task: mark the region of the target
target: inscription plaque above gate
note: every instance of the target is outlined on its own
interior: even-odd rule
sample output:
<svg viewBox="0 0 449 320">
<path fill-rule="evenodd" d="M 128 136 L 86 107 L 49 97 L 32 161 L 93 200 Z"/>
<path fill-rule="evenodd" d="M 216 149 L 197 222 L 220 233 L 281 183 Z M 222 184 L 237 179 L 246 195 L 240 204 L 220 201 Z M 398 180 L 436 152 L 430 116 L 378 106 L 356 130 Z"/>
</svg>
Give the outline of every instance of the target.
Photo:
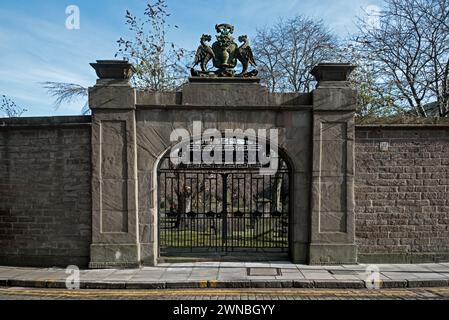
<svg viewBox="0 0 449 320">
<path fill-rule="evenodd" d="M 207 77 L 211 78 L 218 77 L 242 77 L 249 78 L 258 76 L 258 71 L 255 69 L 248 71 L 250 66 L 257 67 L 249 41 L 248 37 L 244 34 L 237 39 L 243 44 L 239 46 L 236 44 L 232 35 L 234 32 L 234 26 L 227 24 L 220 24 L 215 27 L 217 34 L 217 41 L 210 46 L 208 43 L 213 39 L 210 35 L 204 34 L 200 39 L 201 44 L 197 50 L 193 66 L 191 70 L 192 77 Z M 212 60 L 214 68 L 218 69 L 214 71 L 208 69 L 208 63 Z M 235 69 L 239 61 L 242 66 L 241 72 L 237 73 Z M 200 64 L 201 70 L 197 70 L 194 68 Z"/>
</svg>

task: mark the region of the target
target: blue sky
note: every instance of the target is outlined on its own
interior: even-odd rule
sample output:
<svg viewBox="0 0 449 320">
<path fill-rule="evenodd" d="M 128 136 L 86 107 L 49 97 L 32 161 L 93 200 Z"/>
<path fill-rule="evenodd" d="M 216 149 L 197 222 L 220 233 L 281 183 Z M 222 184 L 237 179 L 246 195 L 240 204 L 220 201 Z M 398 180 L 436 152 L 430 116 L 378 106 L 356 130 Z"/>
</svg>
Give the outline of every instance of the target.
<svg viewBox="0 0 449 320">
<path fill-rule="evenodd" d="M 79 114 L 84 102 L 79 101 L 69 105 L 64 105 L 55 111 L 52 98 L 48 96 L 40 83 L 44 81 L 69 82 L 90 86 L 94 84 L 96 79 L 95 73 L 88 64 L 98 59 L 112 59 L 117 51 L 116 39 L 127 35 L 127 29 L 124 23 L 124 13 L 126 9 L 138 14 L 142 13 L 147 0 L 0 0 L 0 93 L 9 96 L 19 104 L 29 110 L 24 116 L 73 115 Z M 215 23 L 230 23 L 235 25 L 237 34 L 247 34 L 251 37 L 258 28 L 271 25 L 280 17 L 288 18 L 300 14 L 312 17 L 322 18 L 329 28 L 339 36 L 344 37 L 354 29 L 355 16 L 370 5 L 381 5 L 381 0 L 277 0 L 167 0 L 171 17 L 171 23 L 178 25 L 179 29 L 169 34 L 170 40 L 187 49 L 194 50 L 198 45 L 199 37 L 204 33 L 213 33 Z M 67 18 L 66 9 L 70 5 L 77 5 L 80 10 L 81 25 L 79 30 L 67 30 L 65 23 Z"/>
</svg>

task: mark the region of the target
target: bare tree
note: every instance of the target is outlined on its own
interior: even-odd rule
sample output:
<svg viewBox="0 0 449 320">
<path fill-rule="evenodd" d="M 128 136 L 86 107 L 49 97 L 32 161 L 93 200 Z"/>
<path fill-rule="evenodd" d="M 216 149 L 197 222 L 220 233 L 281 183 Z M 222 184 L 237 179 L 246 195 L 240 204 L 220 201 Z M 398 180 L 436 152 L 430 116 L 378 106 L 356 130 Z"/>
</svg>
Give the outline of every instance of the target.
<svg viewBox="0 0 449 320">
<path fill-rule="evenodd" d="M 133 79 L 134 85 L 139 88 L 152 91 L 168 91 L 175 90 L 186 81 L 188 75 L 186 66 L 183 62 L 187 55 L 187 51 L 178 47 L 173 43 L 168 41 L 166 37 L 167 30 L 172 27 L 167 21 L 170 15 L 167 10 L 166 0 L 149 0 L 144 11 L 143 18 L 139 18 L 131 13 L 130 11 L 126 11 L 126 23 L 133 34 L 133 38 L 129 41 L 121 38 L 117 41 L 119 49 L 116 56 L 120 56 L 131 62 L 135 65 L 137 71 Z M 172 26 L 177 29 L 177 25 Z"/>
<path fill-rule="evenodd" d="M 310 72 L 314 66 L 319 63 L 331 60 L 335 55 L 335 49 L 337 46 L 337 41 L 333 34 L 325 27 L 322 21 L 299 16 L 288 20 L 279 20 L 275 26 L 269 29 L 261 29 L 257 32 L 254 49 L 256 58 L 261 66 L 261 76 L 264 81 L 272 91 L 309 92 L 313 89 L 314 83 L 314 79 Z"/>
<path fill-rule="evenodd" d="M 133 63 L 137 71 L 132 80 L 135 87 L 146 90 L 155 91 L 169 91 L 178 89 L 186 80 L 188 76 L 188 72 L 187 65 L 192 53 L 177 47 L 174 43 L 167 41 L 166 36 L 167 29 L 172 27 L 167 21 L 169 15 L 165 0 L 148 0 L 142 19 L 134 15 L 130 11 L 126 11 L 125 22 L 134 36 L 131 40 L 127 40 L 120 38 L 117 42 L 119 47 L 116 57 L 119 56 Z M 86 88 L 80 85 L 71 83 L 45 82 L 42 85 L 55 100 L 55 106 L 59 108 L 62 103 L 70 103 L 80 98 L 86 100 L 88 92 Z M 83 115 L 89 112 L 87 101 L 82 110 Z"/>
<path fill-rule="evenodd" d="M 350 77 L 350 82 L 352 87 L 357 90 L 358 96 L 358 100 L 356 116 L 358 123 L 369 122 L 374 119 L 385 118 L 394 118 L 403 115 L 404 110 L 396 105 L 394 97 L 390 93 L 393 87 L 392 83 L 385 80 L 379 72 L 376 62 L 368 55 L 362 54 L 357 44 L 349 42 L 347 43 L 342 43 L 339 52 L 341 56 L 338 61 L 350 63 L 357 67 L 352 73 Z"/>
<path fill-rule="evenodd" d="M 55 98 L 55 103 L 54 101 L 55 108 L 59 108 L 63 103 L 72 103 L 78 99 L 82 99 L 86 100 L 88 95 L 88 89 L 80 85 L 76 84 L 69 83 L 49 82 L 42 83 L 43 86 L 51 96 Z M 86 102 L 82 110 L 82 114 L 85 115 L 89 113 L 88 103 Z"/>
<path fill-rule="evenodd" d="M 0 109 L 7 117 L 11 118 L 20 117 L 28 110 L 23 108 L 19 106 L 12 100 L 6 96 L 2 94 L 2 99 Z"/>
<path fill-rule="evenodd" d="M 425 39 L 429 42 L 430 51 L 426 51 L 430 64 L 428 68 L 430 79 L 430 89 L 436 97 L 439 114 L 442 118 L 449 116 L 449 0 L 431 0 L 430 3 L 414 0 L 415 4 L 420 11 L 424 12 L 424 21 Z"/>
<path fill-rule="evenodd" d="M 322 62 L 338 59 L 338 40 L 324 25 L 322 21 L 308 18 L 302 16 L 298 16 L 292 19 L 286 20 L 281 19 L 272 27 L 258 30 L 254 42 L 254 53 L 260 69 L 261 81 L 267 85 L 271 92 L 311 92 L 315 86 L 315 79 L 310 73 L 314 66 Z M 281 211 L 281 192 L 283 180 L 283 173 L 277 172 L 272 181 L 271 190 L 274 190 L 272 197 L 272 206 L 275 211 Z"/>
<path fill-rule="evenodd" d="M 384 90 L 389 89 L 389 93 L 394 99 L 397 106 L 407 110 L 411 110 L 418 116 L 426 117 L 430 115 L 429 104 L 436 101 L 438 109 L 438 116 L 445 117 L 449 115 L 448 103 L 449 43 L 449 34 L 447 26 L 449 17 L 449 8 L 446 0 L 385 0 L 385 7 L 379 14 L 379 25 L 375 26 L 366 22 L 366 19 L 360 19 L 358 24 L 359 34 L 353 39 L 358 45 L 360 52 L 366 57 L 373 60 L 377 74 L 383 83 L 379 83 Z"/>
<path fill-rule="evenodd" d="M 275 92 L 280 90 L 279 85 L 280 79 L 283 75 L 280 60 L 281 59 L 280 55 L 284 48 L 278 47 L 276 39 L 278 38 L 273 29 L 264 28 L 258 30 L 254 43 L 254 50 L 256 54 L 258 63 L 259 63 L 260 75 L 262 82 L 268 86 L 271 92 Z"/>
</svg>

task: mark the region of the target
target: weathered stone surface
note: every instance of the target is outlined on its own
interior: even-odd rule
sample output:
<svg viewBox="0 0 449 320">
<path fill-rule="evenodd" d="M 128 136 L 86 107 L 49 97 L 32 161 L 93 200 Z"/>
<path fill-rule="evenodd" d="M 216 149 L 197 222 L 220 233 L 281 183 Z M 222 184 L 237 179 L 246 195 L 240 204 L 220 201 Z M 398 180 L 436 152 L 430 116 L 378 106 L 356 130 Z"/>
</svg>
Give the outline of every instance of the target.
<svg viewBox="0 0 449 320">
<path fill-rule="evenodd" d="M 357 251 L 355 246 L 354 223 L 354 152 L 356 93 L 348 87 L 346 83 L 331 82 L 321 83 L 325 81 L 336 81 L 331 79 L 335 76 L 340 76 L 339 70 L 335 75 L 332 70 L 328 68 L 317 78 L 319 82 L 317 89 L 313 93 L 313 141 L 311 197 L 311 240 L 309 256 L 309 263 L 316 264 L 357 263 Z M 317 68 L 314 73 L 319 73 Z"/>
<path fill-rule="evenodd" d="M 256 83 L 221 83 L 199 82 L 186 85 L 183 92 L 167 93 L 136 92 L 127 81 L 99 80 L 94 88 L 90 88 L 90 101 L 93 112 L 93 118 L 0 119 L 0 243 L 3 250 L 0 254 L 0 264 L 52 265 L 69 264 L 86 265 L 89 259 L 92 268 L 131 267 L 156 264 L 158 258 L 157 211 L 157 172 L 159 161 L 175 142 L 169 140 L 174 128 L 185 128 L 192 134 L 194 121 L 201 121 L 203 130 L 213 128 L 223 132 L 227 129 L 279 129 L 279 148 L 291 168 L 291 186 L 290 257 L 294 262 L 315 264 L 356 263 L 358 245 L 360 262 L 410 262 L 449 261 L 449 233 L 448 229 L 449 193 L 449 131 L 447 127 L 361 127 L 354 129 L 355 93 L 341 77 L 345 75 L 343 69 L 334 74 L 322 75 L 318 89 L 311 94 L 272 94 Z M 88 245 L 92 242 L 90 257 Z"/>
<path fill-rule="evenodd" d="M 394 288 L 406 288 L 407 286 L 407 280 L 382 280 L 381 283 L 381 288 L 387 289 Z"/>
<path fill-rule="evenodd" d="M 91 107 L 93 112 L 92 137 L 92 161 L 93 165 L 92 180 L 92 196 L 93 206 L 92 210 L 93 240 L 91 247 L 90 268 L 128 267 L 138 266 L 141 261 L 139 239 L 138 210 L 138 185 L 137 162 L 135 107 L 135 92 L 128 84 L 105 86 L 97 84 L 90 92 Z M 106 100 L 106 104 L 113 103 L 105 106 L 102 99 Z"/>
<path fill-rule="evenodd" d="M 310 264 L 322 265 L 343 264 L 357 264 L 357 248 L 355 244 L 316 244 L 312 243 L 310 246 L 309 259 Z M 341 239 L 338 243 L 344 243 Z"/>
<path fill-rule="evenodd" d="M 303 94 L 299 93 L 276 93 L 268 94 L 267 89 L 254 83 L 250 84 L 246 83 L 243 88 L 239 83 L 227 83 L 216 84 L 210 83 L 191 83 L 187 85 L 182 92 L 160 92 L 136 91 L 136 103 L 139 108 L 154 108 L 163 109 L 177 107 L 181 109 L 188 110 L 188 106 L 194 105 L 198 108 L 216 106 L 226 109 L 235 109 L 236 105 L 240 108 L 246 108 L 255 109 L 276 106 L 286 110 L 300 106 L 310 106 L 312 103 L 312 95 L 307 93 Z M 213 93 L 218 91 L 218 95 L 225 95 L 225 100 L 214 98 Z M 237 87 L 240 91 L 241 97 L 235 91 Z M 240 99 L 245 96 L 246 102 Z M 246 94 L 250 91 L 250 95 Z M 208 103 L 212 100 L 212 104 Z M 224 98 L 219 96 L 218 98 Z"/>
<path fill-rule="evenodd" d="M 131 243 L 129 244 L 120 243 L 116 244 L 92 244 L 90 248 L 91 252 L 91 261 L 90 259 L 89 267 L 96 269 L 117 268 L 133 268 L 138 267 L 140 263 L 139 248 L 137 244 Z"/>
<path fill-rule="evenodd" d="M 136 91 L 127 84 L 123 85 L 115 86 L 107 86 L 99 85 L 89 88 L 89 105 L 91 109 L 135 109 L 136 101 Z"/>
<path fill-rule="evenodd" d="M 268 89 L 257 84 L 232 84 L 223 83 L 219 84 L 211 83 L 190 83 L 183 86 L 182 104 L 187 106 L 191 105 L 222 106 L 228 106 L 237 108 L 240 106 L 265 106 L 270 105 L 269 100 L 269 94 Z"/>
<path fill-rule="evenodd" d="M 441 261 L 449 261 L 449 178 L 449 130 L 427 128 L 387 126 L 357 127 L 356 154 L 356 233 L 361 262 L 372 263 L 417 263 Z M 383 152 L 380 144 L 386 144 L 387 148 Z"/>
<path fill-rule="evenodd" d="M 162 289 L 166 289 L 166 283 L 164 282 L 149 282 L 141 281 L 139 282 L 127 282 L 126 285 L 126 289 L 133 290 L 143 290 Z"/>
<path fill-rule="evenodd" d="M 320 288 L 339 289 L 361 289 L 365 288 L 365 284 L 364 281 L 360 280 L 314 280 L 313 283 L 313 287 L 316 288 Z"/>
<path fill-rule="evenodd" d="M 449 284 L 448 279 L 442 279 L 438 280 L 436 279 L 430 280 L 432 279 L 427 280 L 423 279 L 418 279 L 414 280 L 410 279 L 411 280 L 407 280 L 407 287 L 410 288 L 421 288 L 442 287 L 447 287 Z"/>
<path fill-rule="evenodd" d="M 339 83 L 340 85 L 346 83 L 349 79 L 350 74 L 356 69 L 356 66 L 350 64 L 344 63 L 320 63 L 312 69 L 311 74 L 313 75 L 320 86 L 329 82 Z"/>
<path fill-rule="evenodd" d="M 357 101 L 357 96 L 356 92 L 350 89 L 346 88 L 337 88 L 321 87 L 314 92 L 314 110 L 325 111 L 341 110 L 350 111 L 356 111 Z"/>
<path fill-rule="evenodd" d="M 155 253 L 158 252 L 158 246 L 157 239 L 152 239 L 149 241 L 145 239 L 140 241 L 141 242 L 140 247 L 141 261 L 142 265 L 147 266 L 153 266 L 157 264 L 158 255 Z M 153 227 L 151 231 L 148 226 L 148 237 L 151 237 L 151 235 L 155 236 L 155 227 Z"/>
<path fill-rule="evenodd" d="M 293 171 L 297 173 L 294 180 L 295 188 L 295 207 L 292 218 L 292 227 L 295 228 L 292 249 L 292 255 L 296 261 L 306 263 L 306 252 L 293 249 L 306 245 L 309 239 L 308 222 L 309 198 L 308 194 L 310 179 L 309 175 L 310 159 L 308 152 L 310 145 L 309 139 L 311 135 L 310 127 L 311 123 L 311 117 L 310 113 L 300 109 L 296 111 L 288 110 L 281 112 L 275 107 L 266 110 L 242 111 L 237 110 L 230 112 L 221 109 L 222 106 L 218 106 L 214 109 L 205 110 L 191 107 L 188 112 L 180 112 L 175 108 L 170 108 L 163 110 L 154 110 L 140 109 L 136 110 L 137 126 L 137 137 L 139 180 L 143 183 L 139 187 L 139 216 L 140 230 L 145 233 L 141 241 L 154 241 L 154 225 L 142 222 L 147 221 L 150 214 L 158 215 L 156 210 L 152 211 L 152 206 L 156 206 L 153 199 L 157 199 L 157 181 L 152 181 L 150 174 L 157 175 L 158 161 L 174 143 L 170 141 L 170 134 L 174 128 L 185 128 L 193 135 L 193 121 L 201 121 L 203 129 L 215 128 L 223 132 L 227 129 L 240 129 L 244 131 L 249 128 L 264 129 L 280 128 L 280 146 L 287 155 Z M 151 262 L 158 253 L 146 251 L 144 259 Z M 295 138 L 284 139 L 284 136 Z M 157 251 L 157 245 L 152 249 Z"/>
<path fill-rule="evenodd" d="M 60 266 L 75 265 L 86 267 L 89 260 L 89 247 L 91 240 L 91 199 L 90 195 L 91 185 L 90 117 L 57 117 L 48 118 L 0 119 L 0 128 L 0 265 L 35 266 Z"/>
<path fill-rule="evenodd" d="M 103 281 L 101 282 L 81 282 L 80 284 L 80 288 L 83 289 L 101 290 L 124 289 L 126 288 L 126 284 L 123 282 L 109 282 Z"/>
<path fill-rule="evenodd" d="M 312 288 L 314 287 L 314 283 L 313 280 L 306 280 L 300 279 L 302 280 L 297 280 L 293 281 L 293 288 Z"/>
<path fill-rule="evenodd" d="M 200 287 L 200 283 L 199 282 L 191 281 L 182 281 L 184 282 L 179 281 L 177 282 L 167 282 L 166 284 L 166 288 L 169 289 L 189 289 L 198 288 Z"/>
<path fill-rule="evenodd" d="M 136 104 L 139 106 L 155 106 L 160 107 L 178 105 L 182 105 L 182 92 L 159 92 L 141 91 L 137 91 L 136 100 Z"/>
</svg>

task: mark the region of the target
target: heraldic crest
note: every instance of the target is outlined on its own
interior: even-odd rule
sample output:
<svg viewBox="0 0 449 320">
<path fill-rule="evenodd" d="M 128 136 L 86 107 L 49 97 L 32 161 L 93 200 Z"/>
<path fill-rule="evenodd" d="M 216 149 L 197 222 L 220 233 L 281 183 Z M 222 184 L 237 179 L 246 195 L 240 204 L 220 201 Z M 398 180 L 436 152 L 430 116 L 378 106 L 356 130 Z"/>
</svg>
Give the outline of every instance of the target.
<svg viewBox="0 0 449 320">
<path fill-rule="evenodd" d="M 244 35 L 238 38 L 239 42 L 242 43 L 240 47 L 235 43 L 232 35 L 234 32 L 234 26 L 227 24 L 220 24 L 215 27 L 218 34 L 216 37 L 217 41 L 210 46 L 208 43 L 213 39 L 210 35 L 204 34 L 201 38 L 201 44 L 196 53 L 193 67 L 191 69 L 191 73 L 193 77 L 256 77 L 258 73 L 252 50 L 249 44 L 248 36 Z M 239 60 L 242 66 L 242 73 L 237 73 L 235 69 Z M 208 63 L 212 60 L 214 68 L 218 69 L 214 71 L 208 69 Z M 196 70 L 195 67 L 200 64 L 201 70 Z M 250 65 L 255 69 L 248 71 Z"/>
</svg>

